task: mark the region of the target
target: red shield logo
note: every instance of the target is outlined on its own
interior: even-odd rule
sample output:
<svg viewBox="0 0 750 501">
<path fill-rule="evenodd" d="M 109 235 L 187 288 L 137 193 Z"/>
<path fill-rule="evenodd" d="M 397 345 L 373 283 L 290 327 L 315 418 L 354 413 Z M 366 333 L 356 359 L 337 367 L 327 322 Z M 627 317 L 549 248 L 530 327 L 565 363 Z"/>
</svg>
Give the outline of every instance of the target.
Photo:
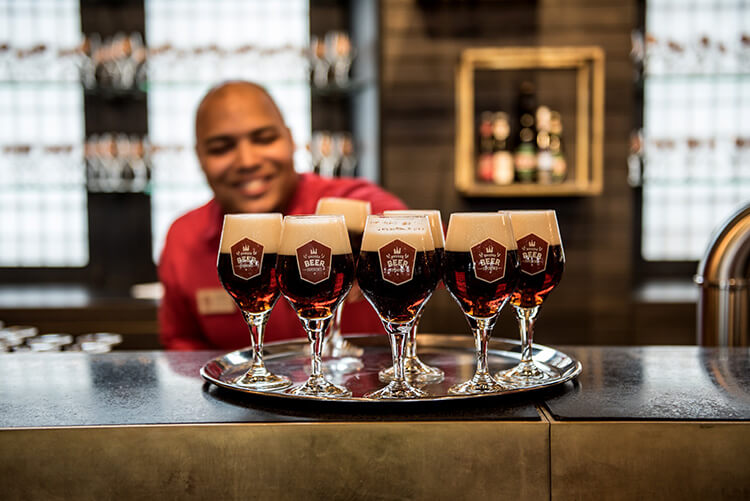
<svg viewBox="0 0 750 501">
<path fill-rule="evenodd" d="M 241 279 L 248 280 L 260 275 L 262 262 L 264 253 L 264 246 L 261 244 L 247 238 L 243 238 L 231 247 L 231 262 L 233 274 Z"/>
<path fill-rule="evenodd" d="M 395 285 L 400 285 L 410 281 L 413 277 L 416 253 L 416 249 L 410 245 L 398 239 L 396 239 L 381 247 L 378 251 L 382 278 L 386 281 Z"/>
<path fill-rule="evenodd" d="M 332 257 L 331 248 L 314 240 L 312 240 L 301 246 L 296 249 L 297 264 L 300 276 L 302 279 L 313 284 L 319 283 L 329 278 L 331 269 L 331 263 Z"/>
<path fill-rule="evenodd" d="M 487 239 L 472 247 L 470 250 L 476 278 L 490 283 L 494 282 L 504 277 L 505 273 L 506 255 L 506 247 L 491 239 Z"/>
<path fill-rule="evenodd" d="M 545 270 L 549 243 L 547 241 L 532 233 L 516 241 L 517 243 L 521 271 L 530 275 L 535 275 Z"/>
</svg>

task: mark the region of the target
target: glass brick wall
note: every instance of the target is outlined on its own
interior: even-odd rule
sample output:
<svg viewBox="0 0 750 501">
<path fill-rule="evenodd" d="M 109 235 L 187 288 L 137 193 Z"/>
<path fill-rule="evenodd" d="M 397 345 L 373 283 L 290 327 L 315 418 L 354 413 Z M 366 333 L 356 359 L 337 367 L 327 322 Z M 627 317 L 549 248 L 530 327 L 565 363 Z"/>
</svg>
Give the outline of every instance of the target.
<svg viewBox="0 0 750 501">
<path fill-rule="evenodd" d="M 307 0 L 285 0 L 281 2 L 270 2 L 263 0 L 146 0 L 146 41 L 154 55 L 149 57 L 148 112 L 150 142 L 156 147 L 153 156 L 153 178 L 151 194 L 154 260 L 158 261 L 169 224 L 181 214 L 208 201 L 211 195 L 194 153 L 194 115 L 199 100 L 211 86 L 226 80 L 237 79 L 252 80 L 265 86 L 276 100 L 293 134 L 296 145 L 307 145 L 310 139 L 310 92 L 305 48 L 309 45 L 309 8 Z M 302 148 L 297 152 L 296 164 L 304 169 L 309 165 Z"/>
<path fill-rule="evenodd" d="M 647 0 L 644 72 L 644 115 L 643 146 L 644 150 L 642 256 L 648 261 L 687 261 L 700 259 L 707 247 L 713 230 L 743 204 L 750 201 L 750 9 L 747 1 L 737 0 Z"/>
<path fill-rule="evenodd" d="M 81 41 L 79 0 L 0 0 L 0 125 L 0 267 L 84 267 L 89 259 L 86 188 L 81 148 L 84 136 L 83 97 L 79 81 L 75 48 Z"/>
</svg>

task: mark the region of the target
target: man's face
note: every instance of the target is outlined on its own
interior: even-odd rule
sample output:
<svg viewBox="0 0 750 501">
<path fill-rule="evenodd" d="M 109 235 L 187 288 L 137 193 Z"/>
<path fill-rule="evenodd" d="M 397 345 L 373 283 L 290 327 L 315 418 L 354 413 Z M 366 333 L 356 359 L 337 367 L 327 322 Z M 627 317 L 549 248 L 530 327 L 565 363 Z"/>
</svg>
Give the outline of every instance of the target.
<svg viewBox="0 0 750 501">
<path fill-rule="evenodd" d="M 199 112 L 196 127 L 196 150 L 202 168 L 217 200 L 226 212 L 233 213 L 247 212 L 252 213 L 281 211 L 295 188 L 297 176 L 293 166 L 293 155 L 294 147 L 290 132 L 274 105 L 264 93 L 252 87 L 231 84 L 205 99 Z"/>
</svg>

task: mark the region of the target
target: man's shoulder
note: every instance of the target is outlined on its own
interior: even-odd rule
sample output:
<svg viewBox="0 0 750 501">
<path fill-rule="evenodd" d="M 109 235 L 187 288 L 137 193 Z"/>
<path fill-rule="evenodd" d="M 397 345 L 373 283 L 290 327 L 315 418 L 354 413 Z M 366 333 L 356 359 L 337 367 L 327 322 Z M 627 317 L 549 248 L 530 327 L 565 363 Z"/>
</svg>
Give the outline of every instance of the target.
<svg viewBox="0 0 750 501">
<path fill-rule="evenodd" d="M 307 214 L 314 213 L 317 202 L 320 198 L 327 197 L 349 198 L 367 201 L 371 203 L 373 213 L 380 213 L 384 210 L 391 209 L 402 209 L 406 208 L 402 201 L 392 194 L 370 181 L 360 178 L 327 178 L 309 173 L 301 174 L 295 196 L 285 212 L 289 214 Z"/>
<path fill-rule="evenodd" d="M 327 196 L 346 197 L 361 190 L 386 191 L 371 181 L 362 178 L 344 177 L 327 178 L 312 174 L 303 174 L 301 177 L 302 181 L 300 185 L 302 189 L 319 192 L 320 196 Z"/>
<path fill-rule="evenodd" d="M 216 209 L 214 205 L 216 201 L 212 200 L 202 206 L 189 211 L 176 219 L 169 228 L 168 235 L 168 239 L 190 240 L 199 238 L 212 228 L 215 224 L 213 215 Z"/>
</svg>

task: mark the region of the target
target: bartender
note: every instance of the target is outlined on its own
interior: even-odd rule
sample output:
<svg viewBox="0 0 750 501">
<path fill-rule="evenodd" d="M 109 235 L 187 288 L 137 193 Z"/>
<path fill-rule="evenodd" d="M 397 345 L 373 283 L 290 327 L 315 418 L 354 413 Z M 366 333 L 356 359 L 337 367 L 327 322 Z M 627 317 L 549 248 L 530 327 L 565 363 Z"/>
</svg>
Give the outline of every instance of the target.
<svg viewBox="0 0 750 501">
<path fill-rule="evenodd" d="M 235 81 L 219 85 L 208 92 L 197 107 L 195 128 L 197 157 L 215 198 L 177 219 L 169 229 L 159 265 L 159 276 L 164 288 L 164 296 L 159 310 L 160 340 L 165 348 L 179 350 L 222 349 L 232 350 L 247 346 L 250 341 L 249 331 L 240 312 L 219 282 L 216 267 L 223 217 L 226 213 L 249 213 L 280 212 L 286 215 L 313 214 L 318 200 L 323 197 L 340 197 L 370 201 L 373 214 L 390 209 L 402 209 L 406 206 L 396 197 L 368 181 L 352 178 L 323 178 L 311 173 L 298 174 L 294 168 L 293 155 L 295 148 L 291 132 L 274 100 L 264 88 L 251 82 Z M 382 332 L 382 324 L 371 306 L 358 295 L 344 309 L 342 327 L 344 333 L 363 333 Z M 304 330 L 290 305 L 282 298 L 277 302 L 267 325 L 265 341 L 273 341 L 305 336 Z"/>
</svg>

